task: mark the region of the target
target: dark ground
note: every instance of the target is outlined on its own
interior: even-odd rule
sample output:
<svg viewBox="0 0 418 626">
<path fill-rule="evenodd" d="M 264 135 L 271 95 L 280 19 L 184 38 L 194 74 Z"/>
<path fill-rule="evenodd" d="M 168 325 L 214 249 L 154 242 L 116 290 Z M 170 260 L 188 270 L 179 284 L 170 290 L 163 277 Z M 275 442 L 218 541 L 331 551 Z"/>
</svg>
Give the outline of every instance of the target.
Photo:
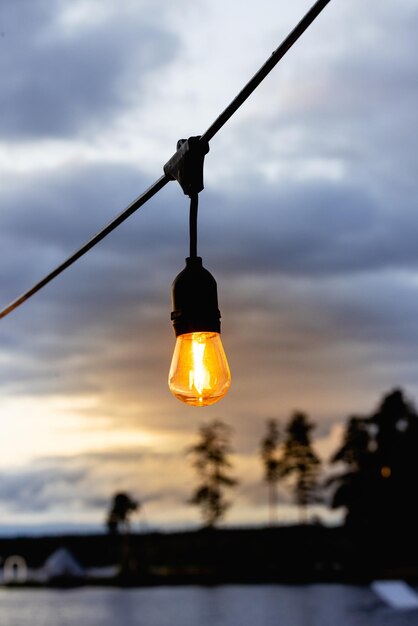
<svg viewBox="0 0 418 626">
<path fill-rule="evenodd" d="M 340 582 L 363 583 L 379 578 L 403 578 L 414 582 L 418 582 L 418 541 L 401 533 L 380 532 L 377 528 L 373 533 L 351 532 L 344 527 L 330 528 L 318 525 L 252 529 L 228 529 L 165 533 L 134 534 L 128 537 L 103 535 L 84 535 L 4 539 L 0 539 L 0 555 L 3 560 L 11 555 L 23 555 L 29 567 L 40 567 L 51 554 L 60 547 L 66 547 L 85 568 L 122 564 L 122 575 L 108 582 L 130 585 L 183 584 L 262 583 L 270 582 L 291 583 Z"/>
</svg>

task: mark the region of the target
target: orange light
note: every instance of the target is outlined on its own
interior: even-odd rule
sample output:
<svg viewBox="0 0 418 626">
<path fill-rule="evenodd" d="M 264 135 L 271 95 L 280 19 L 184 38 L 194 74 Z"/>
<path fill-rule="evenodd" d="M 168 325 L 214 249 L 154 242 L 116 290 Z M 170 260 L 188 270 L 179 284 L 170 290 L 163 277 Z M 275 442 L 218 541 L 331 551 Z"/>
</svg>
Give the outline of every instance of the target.
<svg viewBox="0 0 418 626">
<path fill-rule="evenodd" d="M 383 466 L 381 469 L 381 476 L 384 478 L 390 478 L 392 471 L 391 473 L 391 468 L 387 466 Z"/>
<path fill-rule="evenodd" d="M 169 374 L 169 388 L 173 395 L 180 400 L 191 406 L 207 406 L 213 404 L 225 396 L 230 386 L 231 378 L 229 367 L 219 333 L 215 332 L 195 332 L 183 334 L 177 337 Z"/>
</svg>

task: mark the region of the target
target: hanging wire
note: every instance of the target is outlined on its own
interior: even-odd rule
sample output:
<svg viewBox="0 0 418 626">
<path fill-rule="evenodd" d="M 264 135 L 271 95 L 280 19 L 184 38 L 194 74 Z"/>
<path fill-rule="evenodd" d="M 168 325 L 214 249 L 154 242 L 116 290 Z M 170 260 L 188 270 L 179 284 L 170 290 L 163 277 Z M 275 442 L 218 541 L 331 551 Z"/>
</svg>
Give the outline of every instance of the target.
<svg viewBox="0 0 418 626">
<path fill-rule="evenodd" d="M 317 17 L 331 0 L 318 0 L 311 8 L 297 25 L 273 53 L 265 63 L 206 131 L 201 137 L 200 141 L 209 142 L 248 98 Z M 115 218 L 62 263 L 30 289 L 9 304 L 0 311 L 0 319 L 11 313 L 86 253 L 115 229 L 163 188 L 172 178 L 165 173 Z M 197 201 L 196 203 L 196 216 L 197 214 Z"/>
<path fill-rule="evenodd" d="M 209 142 L 249 97 L 305 31 L 309 27 L 331 0 L 318 0 L 272 54 L 265 63 L 250 80 L 233 100 L 212 124 L 201 137 L 201 141 Z"/>
<path fill-rule="evenodd" d="M 197 193 L 190 196 L 190 207 L 189 222 L 190 244 L 190 258 L 197 258 L 197 228 L 198 206 L 198 195 Z"/>
</svg>

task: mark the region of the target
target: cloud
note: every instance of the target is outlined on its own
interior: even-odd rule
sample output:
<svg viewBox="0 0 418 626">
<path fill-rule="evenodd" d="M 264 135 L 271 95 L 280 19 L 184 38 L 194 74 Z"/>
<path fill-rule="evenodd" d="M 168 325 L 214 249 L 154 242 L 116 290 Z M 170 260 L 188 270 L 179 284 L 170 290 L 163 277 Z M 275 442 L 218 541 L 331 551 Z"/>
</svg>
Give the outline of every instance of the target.
<svg viewBox="0 0 418 626">
<path fill-rule="evenodd" d="M 137 94 L 143 90 L 146 79 L 174 56 L 178 45 L 174 36 L 163 29 L 152 25 L 138 13 L 129 17 L 126 11 L 110 12 L 106 19 L 97 19 L 93 11 L 86 11 L 84 21 L 69 26 L 69 20 L 60 19 L 68 4 L 60 2 L 52 4 L 44 0 L 35 3 L 25 0 L 18 3 L 8 3 L 1 11 L 3 37 L 0 42 L 3 52 L 0 56 L 0 70 L 2 77 L 2 114 L 0 122 L 0 131 L 3 137 L 18 139 L 71 136 L 87 130 L 97 133 L 104 123 L 113 123 L 119 114 L 137 100 Z"/>
<path fill-rule="evenodd" d="M 376 376 L 385 363 L 389 367 L 394 348 L 399 347 L 397 373 L 401 362 L 412 363 L 411 337 L 415 332 L 415 290 L 413 258 L 397 259 L 397 234 L 389 222 L 379 227 L 392 242 L 393 259 L 380 250 L 374 234 L 374 209 L 350 211 L 350 189 L 335 190 L 347 204 L 335 213 L 331 190 L 318 186 L 316 204 L 300 206 L 296 198 L 306 190 L 291 189 L 288 196 L 279 186 L 269 192 L 255 216 L 253 199 L 224 197 L 224 206 L 208 191 L 208 206 L 225 213 L 223 229 L 201 199 L 201 247 L 206 262 L 218 280 L 225 335 L 234 372 L 234 386 L 248 398 L 261 396 L 266 398 L 253 412 L 272 412 L 278 390 L 272 380 L 278 376 L 286 387 L 276 410 L 287 412 L 297 404 L 297 378 L 304 377 L 304 387 L 310 399 L 322 385 L 345 385 L 344 369 L 359 377 L 365 362 L 374 362 Z M 97 393 L 103 398 L 103 410 L 116 414 L 115 423 L 121 424 L 120 402 L 146 402 L 150 412 L 149 423 L 161 423 L 182 422 L 181 407 L 171 408 L 171 396 L 163 396 L 173 339 L 169 318 L 171 281 L 181 268 L 186 243 L 187 201 L 170 187 L 13 316 L 3 321 L 0 331 L 3 354 L 11 354 L 3 363 L 1 380 L 4 390 L 22 393 Z M 5 215 L 4 239 L 20 251 L 14 272 L 4 266 L 4 289 L 11 298 L 40 277 L 97 229 L 96 223 L 112 216 L 112 205 L 122 204 L 145 182 L 137 170 L 103 165 L 37 179 L 39 196 L 31 201 L 32 184 L 13 194 Z M 341 414 L 321 391 L 321 414 L 327 401 L 330 418 Z M 151 408 L 153 397 L 162 414 L 159 418 Z M 410 235 L 412 256 L 413 229 L 405 227 L 405 237 Z M 263 379 L 254 378 L 253 358 Z M 239 401 L 233 410 L 237 420 L 242 408 Z M 310 409 L 312 400 L 305 399 L 302 408 Z M 241 211 L 243 215 L 237 237 L 236 226 Z M 258 427 L 249 424 L 247 438 Z M 269 390 L 259 393 L 265 383 Z M 413 380 L 412 372 L 405 381 Z"/>
<path fill-rule="evenodd" d="M 63 468 L 61 462 L 58 467 L 29 468 L 25 470 L 5 473 L 2 477 L 2 483 L 0 489 L 0 503 L 9 510 L 19 514 L 31 512 L 41 513 L 50 510 L 58 509 L 68 505 L 68 501 L 77 497 L 76 492 L 85 477 L 85 469 Z"/>
<path fill-rule="evenodd" d="M 162 454 L 137 447 L 120 449 L 116 448 L 101 452 L 92 452 L 64 457 L 40 457 L 29 466 L 24 466 L 15 471 L 3 470 L 0 491 L 0 508 L 3 513 L 2 517 L 7 523 L 13 518 L 18 525 L 29 514 L 35 524 L 63 511 L 67 512 L 69 525 L 75 521 L 86 521 L 99 526 L 103 523 L 113 495 L 120 491 L 128 492 L 141 503 L 141 508 L 145 508 L 152 523 L 170 507 L 176 506 L 190 521 L 193 517 L 193 512 L 186 502 L 191 487 L 189 466 L 183 455 L 166 453 Z M 171 479 L 166 475 L 162 481 L 160 474 L 154 470 L 161 462 L 171 473 Z"/>
</svg>

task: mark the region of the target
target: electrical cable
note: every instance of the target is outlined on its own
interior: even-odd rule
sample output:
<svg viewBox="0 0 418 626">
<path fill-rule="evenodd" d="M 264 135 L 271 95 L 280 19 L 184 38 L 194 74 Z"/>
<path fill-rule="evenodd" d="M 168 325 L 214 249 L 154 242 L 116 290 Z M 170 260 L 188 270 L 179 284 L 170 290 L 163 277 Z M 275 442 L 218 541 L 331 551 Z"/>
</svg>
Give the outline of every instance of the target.
<svg viewBox="0 0 418 626">
<path fill-rule="evenodd" d="M 198 206 L 198 195 L 197 193 L 190 196 L 190 207 L 189 222 L 190 244 L 190 258 L 197 258 L 197 228 Z"/>
<path fill-rule="evenodd" d="M 218 132 L 248 98 L 317 17 L 331 0 L 318 0 L 311 8 L 265 63 L 200 138 L 201 142 L 208 143 Z M 85 243 L 81 247 L 62 263 L 31 288 L 9 304 L 0 311 L 0 319 L 8 315 L 55 278 L 103 239 L 135 212 L 164 187 L 173 178 L 165 173 L 115 218 Z"/>
<path fill-rule="evenodd" d="M 61 264 L 30 289 L 0 311 L 0 319 L 9 314 L 41 289 L 103 239 L 115 229 L 166 185 L 171 180 L 164 175 L 154 183 L 115 218 L 74 253 Z"/>
<path fill-rule="evenodd" d="M 201 137 L 201 141 L 209 142 L 248 98 L 265 78 L 318 16 L 331 0 L 318 0 L 272 54 L 265 63 L 250 80 L 233 100 L 205 132 Z"/>
</svg>

